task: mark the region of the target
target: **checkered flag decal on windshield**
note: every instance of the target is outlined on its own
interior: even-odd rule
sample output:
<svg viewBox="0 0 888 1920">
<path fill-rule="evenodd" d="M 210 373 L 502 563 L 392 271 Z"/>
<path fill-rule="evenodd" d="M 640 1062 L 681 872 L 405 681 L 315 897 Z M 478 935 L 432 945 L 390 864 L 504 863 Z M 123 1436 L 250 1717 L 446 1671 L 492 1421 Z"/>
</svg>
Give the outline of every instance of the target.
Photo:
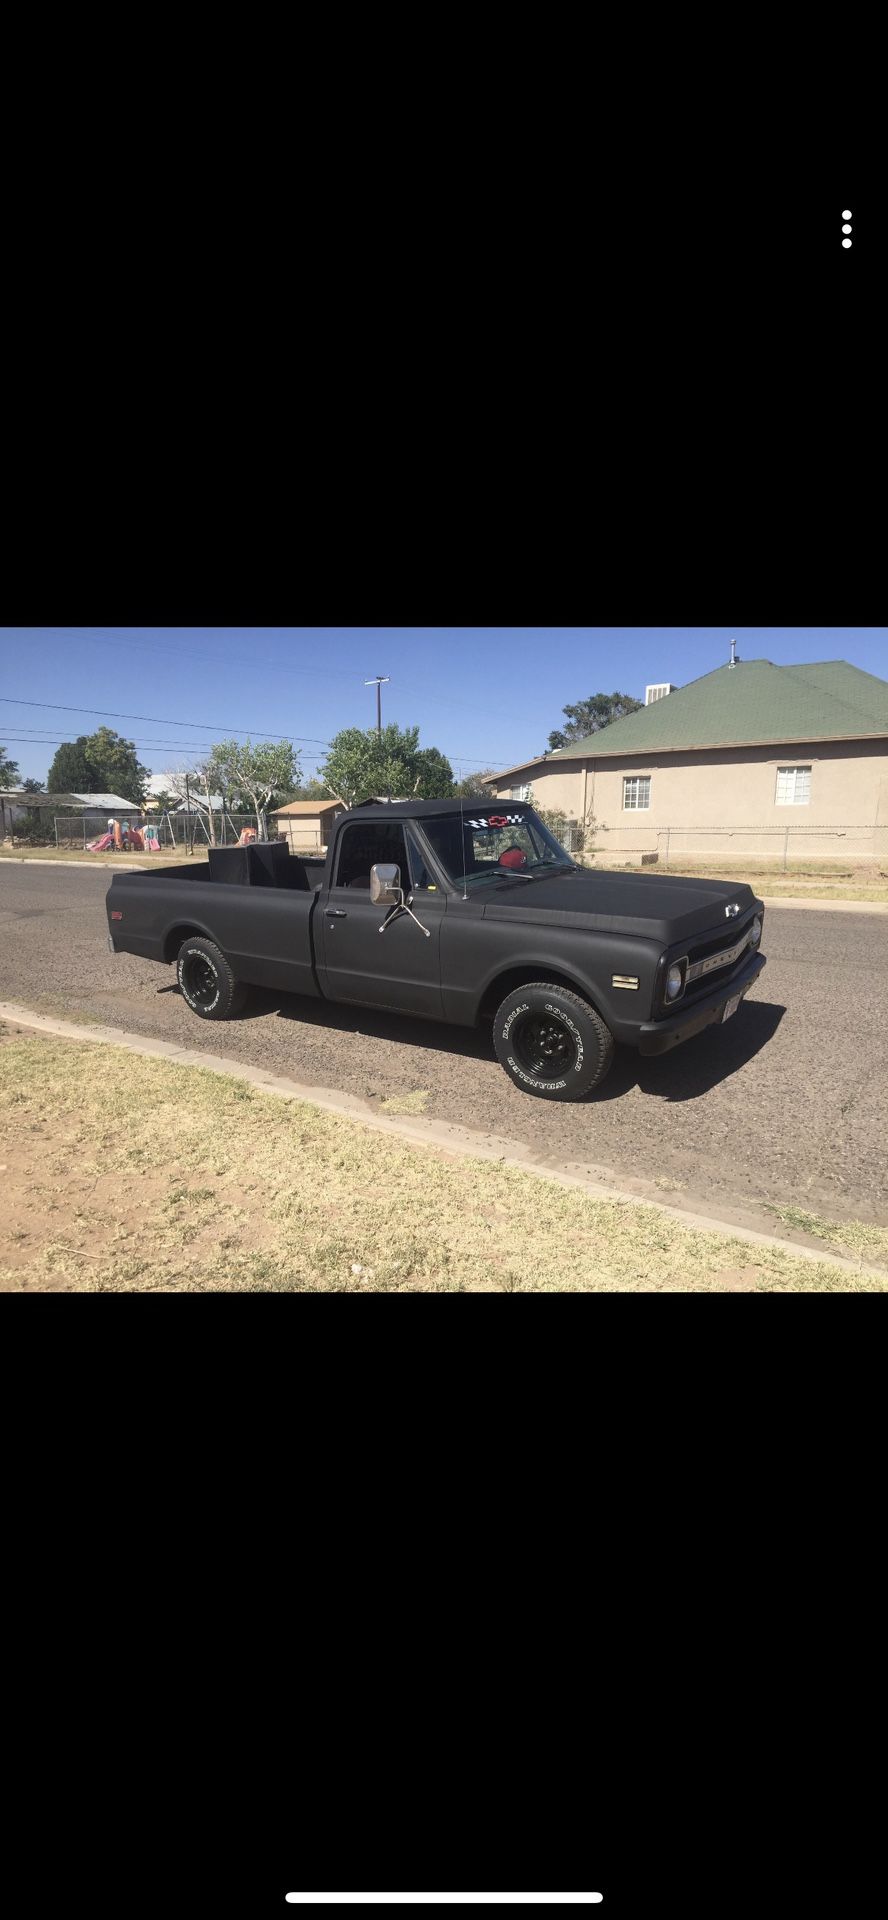
<svg viewBox="0 0 888 1920">
<path fill-rule="evenodd" d="M 488 817 L 475 817 L 469 818 L 468 823 L 471 828 L 501 828 L 510 825 L 522 824 L 526 816 L 522 814 L 495 814 Z"/>
</svg>

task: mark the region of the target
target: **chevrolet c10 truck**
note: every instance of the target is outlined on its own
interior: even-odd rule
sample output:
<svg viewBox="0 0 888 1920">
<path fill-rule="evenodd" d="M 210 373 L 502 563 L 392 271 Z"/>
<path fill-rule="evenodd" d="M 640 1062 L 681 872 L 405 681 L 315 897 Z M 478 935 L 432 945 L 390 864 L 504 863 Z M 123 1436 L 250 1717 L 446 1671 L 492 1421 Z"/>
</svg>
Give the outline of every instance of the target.
<svg viewBox="0 0 888 1920">
<path fill-rule="evenodd" d="M 571 860 L 528 803 L 424 801 L 367 803 L 339 814 L 325 860 L 301 859 L 282 841 L 210 850 L 207 863 L 114 875 L 106 899 L 111 950 L 176 965 L 181 996 L 199 1018 L 222 1021 L 238 1012 L 251 985 L 468 1026 L 492 1021 L 493 1045 L 504 1070 L 520 1089 L 556 1101 L 582 1100 L 605 1079 L 617 1041 L 656 1055 L 733 1016 L 762 969 L 763 904 L 744 883 L 582 869 Z"/>
</svg>

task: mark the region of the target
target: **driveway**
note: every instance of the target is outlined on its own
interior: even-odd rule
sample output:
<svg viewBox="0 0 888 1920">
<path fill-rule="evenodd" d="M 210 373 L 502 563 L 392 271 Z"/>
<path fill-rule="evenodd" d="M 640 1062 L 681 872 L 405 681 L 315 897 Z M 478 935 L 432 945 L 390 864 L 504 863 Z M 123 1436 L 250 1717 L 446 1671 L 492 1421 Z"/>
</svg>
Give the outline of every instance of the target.
<svg viewBox="0 0 888 1920">
<path fill-rule="evenodd" d="M 588 1104 L 554 1107 L 517 1092 L 496 1064 L 489 1035 L 257 991 L 242 1018 L 222 1025 L 202 1022 L 187 1013 L 171 970 L 108 952 L 104 904 L 107 875 L 80 869 L 0 865 L 0 870 L 0 997 L 61 1014 L 88 1015 L 122 1028 L 237 1057 L 309 1084 L 350 1092 L 376 1106 L 392 1096 L 428 1091 L 427 1114 L 528 1145 L 539 1163 L 586 1170 L 599 1178 L 688 1207 L 708 1207 L 726 1218 L 752 1218 L 769 1202 L 888 1225 L 888 930 L 883 916 L 770 907 L 766 917 L 766 970 L 734 1020 L 656 1061 L 619 1048 L 611 1075 Z"/>
</svg>

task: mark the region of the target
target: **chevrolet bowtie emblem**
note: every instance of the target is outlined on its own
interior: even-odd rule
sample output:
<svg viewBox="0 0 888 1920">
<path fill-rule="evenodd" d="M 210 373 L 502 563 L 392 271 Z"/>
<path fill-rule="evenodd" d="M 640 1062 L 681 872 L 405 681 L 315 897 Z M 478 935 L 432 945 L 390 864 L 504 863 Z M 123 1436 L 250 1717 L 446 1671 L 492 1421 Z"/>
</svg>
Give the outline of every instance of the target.
<svg viewBox="0 0 888 1920">
<path fill-rule="evenodd" d="M 725 911 L 726 917 L 734 917 L 738 914 L 740 909 L 738 904 L 733 903 L 725 906 Z"/>
</svg>

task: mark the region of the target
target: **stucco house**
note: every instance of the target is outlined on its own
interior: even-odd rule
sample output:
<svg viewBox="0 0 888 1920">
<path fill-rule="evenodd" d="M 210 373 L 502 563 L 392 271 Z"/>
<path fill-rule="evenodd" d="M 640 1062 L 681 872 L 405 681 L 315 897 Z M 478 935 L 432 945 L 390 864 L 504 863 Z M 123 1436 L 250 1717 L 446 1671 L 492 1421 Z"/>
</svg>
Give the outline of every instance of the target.
<svg viewBox="0 0 888 1920">
<path fill-rule="evenodd" d="M 888 859 L 888 682 L 839 659 L 784 667 L 762 659 L 730 662 L 680 688 L 668 683 L 648 688 L 646 705 L 585 739 L 507 770 L 488 783 L 497 798 L 530 797 L 542 808 L 560 815 L 577 830 L 593 821 L 597 859 L 639 863 L 644 856 L 675 866 L 682 858 L 758 854 L 793 858 Z"/>
</svg>

